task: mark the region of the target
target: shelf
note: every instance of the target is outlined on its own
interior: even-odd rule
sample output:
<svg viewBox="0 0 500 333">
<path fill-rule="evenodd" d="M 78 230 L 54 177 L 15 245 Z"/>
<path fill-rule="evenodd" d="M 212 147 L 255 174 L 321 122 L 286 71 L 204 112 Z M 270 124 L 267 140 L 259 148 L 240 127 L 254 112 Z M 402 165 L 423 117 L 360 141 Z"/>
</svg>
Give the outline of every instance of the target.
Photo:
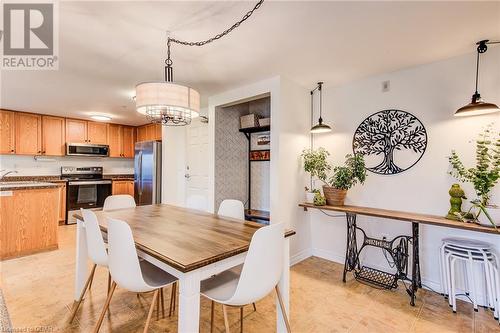
<svg viewBox="0 0 500 333">
<path fill-rule="evenodd" d="M 256 127 L 244 128 L 238 130 L 241 132 L 247 134 L 263 132 L 270 131 L 270 127 L 269 125 L 267 126 Z"/>
</svg>

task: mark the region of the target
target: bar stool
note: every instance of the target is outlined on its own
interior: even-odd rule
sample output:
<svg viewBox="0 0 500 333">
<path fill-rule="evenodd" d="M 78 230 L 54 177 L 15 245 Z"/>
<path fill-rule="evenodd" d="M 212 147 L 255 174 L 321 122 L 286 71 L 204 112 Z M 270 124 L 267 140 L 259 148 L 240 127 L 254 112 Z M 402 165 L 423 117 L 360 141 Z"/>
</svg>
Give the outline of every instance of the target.
<svg viewBox="0 0 500 333">
<path fill-rule="evenodd" d="M 440 250 L 441 281 L 443 290 L 443 295 L 448 295 L 449 305 L 453 308 L 453 312 L 456 312 L 456 278 L 457 280 L 456 267 L 457 263 L 462 263 L 464 276 L 465 288 L 467 296 L 472 291 L 471 299 L 475 311 L 477 311 L 478 292 L 473 269 L 475 264 L 481 264 L 485 277 L 485 289 L 486 303 L 494 312 L 494 317 L 498 318 L 499 307 L 498 303 L 499 293 L 497 286 L 498 278 L 498 259 L 492 248 L 491 244 L 474 240 L 459 238 L 445 238 Z"/>
</svg>

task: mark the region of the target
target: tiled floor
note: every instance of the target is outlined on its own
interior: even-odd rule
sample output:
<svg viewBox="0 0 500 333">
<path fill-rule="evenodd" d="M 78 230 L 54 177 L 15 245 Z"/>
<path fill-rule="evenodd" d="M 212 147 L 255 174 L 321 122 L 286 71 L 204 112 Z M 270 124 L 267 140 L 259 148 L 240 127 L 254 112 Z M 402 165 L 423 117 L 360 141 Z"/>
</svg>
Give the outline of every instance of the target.
<svg viewBox="0 0 500 333">
<path fill-rule="evenodd" d="M 457 314 L 453 314 L 441 296 L 427 291 L 420 291 L 416 307 L 409 306 L 407 296 L 403 288 L 393 291 L 378 290 L 361 284 L 351 279 L 345 284 L 341 283 L 342 265 L 313 257 L 291 267 L 291 330 L 296 333 L 309 332 L 427 332 L 500 332 L 500 327 L 490 313 L 481 308 L 476 314 L 467 303 L 459 302 Z M 7 261 L 1 263 L 1 284 L 14 327 L 20 329 L 38 327 L 47 331 L 68 332 L 91 332 L 105 299 L 107 272 L 98 269 L 92 289 L 72 325 L 67 323 L 71 306 L 74 278 L 75 226 L 61 226 L 60 231 L 60 250 Z M 105 318 L 101 332 L 141 332 L 152 296 L 146 295 L 137 298 L 134 294 L 117 289 L 111 304 L 109 316 Z M 244 327 L 246 332 L 273 332 L 275 328 L 275 309 L 274 298 L 270 296 L 257 303 L 257 313 L 250 306 L 245 309 Z M 150 332 L 177 332 L 177 316 L 152 321 Z M 200 327 L 201 332 L 209 332 L 209 302 L 202 300 Z M 239 332 L 239 311 L 231 308 L 229 313 L 232 331 Z M 223 332 L 222 310 L 219 306 L 216 310 L 216 332 Z"/>
</svg>

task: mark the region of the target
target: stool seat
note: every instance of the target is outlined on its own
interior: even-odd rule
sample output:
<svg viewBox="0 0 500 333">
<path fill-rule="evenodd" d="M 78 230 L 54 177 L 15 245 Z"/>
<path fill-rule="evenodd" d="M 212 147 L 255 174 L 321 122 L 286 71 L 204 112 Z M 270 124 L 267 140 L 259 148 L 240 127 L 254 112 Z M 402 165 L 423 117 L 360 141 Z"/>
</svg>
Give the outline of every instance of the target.
<svg viewBox="0 0 500 333">
<path fill-rule="evenodd" d="M 466 248 L 475 249 L 491 249 L 492 245 L 486 242 L 481 241 L 477 240 L 462 238 L 456 237 L 450 238 L 444 238 L 441 242 L 445 243 Z"/>
</svg>

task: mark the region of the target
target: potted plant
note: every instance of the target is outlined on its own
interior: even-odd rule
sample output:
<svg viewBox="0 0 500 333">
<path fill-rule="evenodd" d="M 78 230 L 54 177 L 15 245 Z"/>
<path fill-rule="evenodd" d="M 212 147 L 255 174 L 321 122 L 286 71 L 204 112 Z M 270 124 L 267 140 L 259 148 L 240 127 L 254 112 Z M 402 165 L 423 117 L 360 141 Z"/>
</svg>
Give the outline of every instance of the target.
<svg viewBox="0 0 500 333">
<path fill-rule="evenodd" d="M 323 188 L 323 192 L 328 205 L 343 205 L 347 191 L 358 182 L 363 184 L 366 178 L 366 170 L 363 156 L 359 154 L 352 155 L 350 154 L 346 155 L 346 160 L 344 166 L 337 166 L 333 168 L 333 173 L 328 179 L 328 175 L 332 172 L 332 168 L 327 159 L 330 154 L 323 147 L 316 150 L 307 149 L 303 151 L 302 156 L 304 160 L 304 170 L 324 183 Z"/>
<path fill-rule="evenodd" d="M 327 176 L 331 169 L 331 167 L 327 160 L 329 153 L 323 148 L 319 148 L 316 150 L 306 149 L 302 152 L 301 156 L 303 159 L 304 166 L 304 170 L 310 174 L 312 179 L 311 184 L 311 188 L 305 187 L 306 193 L 306 200 L 309 204 L 314 202 L 315 193 L 320 193 L 319 189 L 314 189 L 313 186 L 316 179 L 318 179 L 324 183 L 326 183 Z"/>
<path fill-rule="evenodd" d="M 490 193 L 500 178 L 500 139 L 497 134 L 494 138 L 490 125 L 481 133 L 476 141 L 476 166 L 471 168 L 466 168 L 455 151 L 453 150 L 449 159 L 452 169 L 449 173 L 462 182 L 471 182 L 477 195 L 477 200 L 470 201 L 474 205 L 470 208 L 478 208 L 474 217 L 481 225 L 492 225 L 495 227 L 500 224 L 500 208 L 494 205 L 490 205 Z"/>
<path fill-rule="evenodd" d="M 366 172 L 364 159 L 361 154 L 353 154 L 355 155 L 348 154 L 344 165 L 334 167 L 333 174 L 326 185 L 323 185 L 323 191 L 328 205 L 344 205 L 344 201 L 348 190 L 359 182 L 359 183 L 363 184 L 366 178 Z"/>
</svg>

